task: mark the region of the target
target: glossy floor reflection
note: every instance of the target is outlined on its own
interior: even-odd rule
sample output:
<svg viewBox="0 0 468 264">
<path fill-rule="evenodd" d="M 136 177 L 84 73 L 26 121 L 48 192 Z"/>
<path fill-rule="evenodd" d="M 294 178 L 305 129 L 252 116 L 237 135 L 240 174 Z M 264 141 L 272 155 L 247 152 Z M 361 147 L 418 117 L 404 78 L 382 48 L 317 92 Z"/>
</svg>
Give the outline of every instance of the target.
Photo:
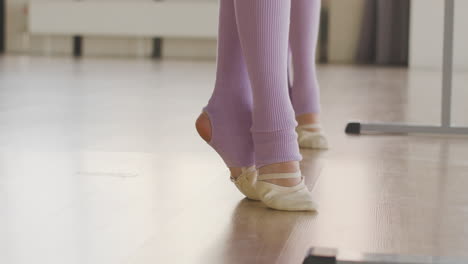
<svg viewBox="0 0 468 264">
<path fill-rule="evenodd" d="M 319 75 L 322 87 L 324 125 L 330 137 L 331 149 L 324 152 L 304 150 L 302 166 L 307 182 L 320 204 L 320 213 L 286 213 L 267 209 L 261 203 L 245 201 L 228 180 L 227 171 L 215 153 L 197 137 L 193 123 L 209 97 L 214 79 L 214 62 L 151 61 L 99 59 L 38 58 L 13 56 L 0 58 L 0 263 L 17 264 L 29 263 L 130 264 L 163 263 L 299 263 L 310 246 L 333 247 L 370 252 L 468 256 L 468 191 L 468 138 L 435 136 L 347 136 L 342 132 L 348 120 L 391 121 L 435 124 L 439 118 L 440 74 L 429 71 L 408 71 L 404 69 L 342 66 L 321 66 Z M 468 125 L 466 75 L 458 72 L 455 77 L 454 120 L 457 125 Z"/>
</svg>

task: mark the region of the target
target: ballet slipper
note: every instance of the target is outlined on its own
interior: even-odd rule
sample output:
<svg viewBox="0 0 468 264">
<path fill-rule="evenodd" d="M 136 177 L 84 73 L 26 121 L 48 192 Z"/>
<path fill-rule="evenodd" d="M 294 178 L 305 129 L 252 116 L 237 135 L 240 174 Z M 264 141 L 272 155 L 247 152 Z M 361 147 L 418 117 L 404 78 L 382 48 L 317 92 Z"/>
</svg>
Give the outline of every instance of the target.
<svg viewBox="0 0 468 264">
<path fill-rule="evenodd" d="M 310 124 L 306 125 L 297 126 L 296 131 L 298 135 L 298 140 L 299 146 L 302 148 L 319 149 L 328 149 L 328 139 L 327 141 L 325 134 L 320 130 L 321 126 L 317 124 Z M 317 129 L 317 131 L 311 131 L 306 129 Z"/>
<path fill-rule="evenodd" d="M 288 211 L 317 211 L 317 205 L 313 199 L 311 194 L 304 183 L 304 179 L 299 171 L 295 173 L 276 173 L 259 175 L 257 180 L 256 187 L 257 193 L 264 204 L 273 209 Z M 280 186 L 265 181 L 263 180 L 278 179 L 284 179 L 286 178 L 302 178 L 301 182 L 295 186 L 291 187 Z"/>
<path fill-rule="evenodd" d="M 256 200 L 259 201 L 260 199 L 256 191 L 255 187 L 255 183 L 257 179 L 257 171 L 254 165 L 250 167 L 244 167 L 243 166 L 241 175 L 239 177 L 235 178 L 231 176 L 231 180 L 236 186 L 242 194 L 243 193 L 248 199 L 252 200 Z"/>
</svg>

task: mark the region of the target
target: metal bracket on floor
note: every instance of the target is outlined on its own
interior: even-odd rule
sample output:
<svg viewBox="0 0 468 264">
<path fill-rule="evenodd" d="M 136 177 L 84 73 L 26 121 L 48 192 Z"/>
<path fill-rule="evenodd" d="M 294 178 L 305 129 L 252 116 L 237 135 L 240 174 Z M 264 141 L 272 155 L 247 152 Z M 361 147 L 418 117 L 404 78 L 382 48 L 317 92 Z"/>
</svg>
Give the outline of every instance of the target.
<svg viewBox="0 0 468 264">
<path fill-rule="evenodd" d="M 468 135 L 468 127 L 451 127 L 452 95 L 453 63 L 454 20 L 455 0 L 445 0 L 444 31 L 443 60 L 442 93 L 442 103 L 441 126 L 422 126 L 402 124 L 392 124 L 384 123 L 380 124 L 352 122 L 348 124 L 345 130 L 346 134 L 359 134 L 367 132 L 382 133 L 404 133 L 443 134 L 453 134 Z"/>
<path fill-rule="evenodd" d="M 396 124 L 374 123 L 370 124 L 353 122 L 348 124 L 345 130 L 346 134 L 352 134 L 357 135 L 363 133 L 381 133 L 404 134 L 409 134 L 413 133 L 418 134 L 443 134 L 464 135 L 468 135 L 468 127 L 437 126 L 420 126 L 416 125 Z"/>
<path fill-rule="evenodd" d="M 304 264 L 457 264 L 468 263 L 466 259 L 451 257 L 418 256 L 381 254 L 372 254 L 357 252 L 337 250 L 338 249 L 322 248 L 311 248 L 303 263 Z"/>
</svg>

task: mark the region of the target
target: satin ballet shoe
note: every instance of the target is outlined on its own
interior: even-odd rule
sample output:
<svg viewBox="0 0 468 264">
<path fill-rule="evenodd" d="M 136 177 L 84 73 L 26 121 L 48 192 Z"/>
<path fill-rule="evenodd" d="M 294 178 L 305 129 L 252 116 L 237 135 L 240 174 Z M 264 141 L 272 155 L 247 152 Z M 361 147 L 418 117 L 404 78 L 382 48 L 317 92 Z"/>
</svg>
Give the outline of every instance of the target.
<svg viewBox="0 0 468 264">
<path fill-rule="evenodd" d="M 254 165 L 250 167 L 244 167 L 243 166 L 241 175 L 239 177 L 235 178 L 231 176 L 231 180 L 236 186 L 242 194 L 244 194 L 247 198 L 251 200 L 255 200 L 259 201 L 260 199 L 256 191 L 255 187 L 255 183 L 257 179 L 257 171 Z"/>
<path fill-rule="evenodd" d="M 297 126 L 296 131 L 298 135 L 298 143 L 301 148 L 320 149 L 328 149 L 329 145 L 328 146 L 328 141 L 325 135 L 321 129 L 320 130 L 321 126 L 317 124 L 310 124 L 306 125 Z M 306 129 L 317 129 L 317 131 L 311 131 Z"/>
<path fill-rule="evenodd" d="M 264 204 L 272 209 L 288 211 L 316 211 L 318 206 L 313 199 L 311 194 L 304 183 L 304 179 L 299 171 L 295 173 L 276 173 L 259 175 L 255 186 L 259 197 Z M 292 187 L 279 186 L 265 181 L 263 180 L 278 179 L 284 179 L 286 178 L 302 178 L 301 182 L 297 185 Z"/>
</svg>

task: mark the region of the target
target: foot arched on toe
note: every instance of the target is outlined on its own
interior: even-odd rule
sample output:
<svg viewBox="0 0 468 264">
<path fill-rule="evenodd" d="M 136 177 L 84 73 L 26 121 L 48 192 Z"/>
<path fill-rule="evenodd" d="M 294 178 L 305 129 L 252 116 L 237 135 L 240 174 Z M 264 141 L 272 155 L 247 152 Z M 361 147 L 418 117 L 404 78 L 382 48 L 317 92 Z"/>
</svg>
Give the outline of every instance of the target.
<svg viewBox="0 0 468 264">
<path fill-rule="evenodd" d="M 212 145 L 212 126 L 211 121 L 208 114 L 206 112 L 202 112 L 195 122 L 196 129 L 201 138 L 209 144 Z M 231 172 L 231 177 L 237 178 L 238 176 L 242 174 L 244 168 L 238 167 L 229 167 L 229 168 Z"/>
<path fill-rule="evenodd" d="M 299 171 L 295 173 L 282 173 L 266 174 L 258 176 L 258 180 L 255 187 L 262 202 L 269 207 L 273 209 L 287 211 L 316 211 L 318 207 L 311 194 L 304 183 L 304 179 Z M 296 178 L 301 179 L 300 183 L 294 186 L 290 187 L 281 186 L 266 182 L 265 180 L 274 179 L 285 179 L 288 178 Z"/>
</svg>

